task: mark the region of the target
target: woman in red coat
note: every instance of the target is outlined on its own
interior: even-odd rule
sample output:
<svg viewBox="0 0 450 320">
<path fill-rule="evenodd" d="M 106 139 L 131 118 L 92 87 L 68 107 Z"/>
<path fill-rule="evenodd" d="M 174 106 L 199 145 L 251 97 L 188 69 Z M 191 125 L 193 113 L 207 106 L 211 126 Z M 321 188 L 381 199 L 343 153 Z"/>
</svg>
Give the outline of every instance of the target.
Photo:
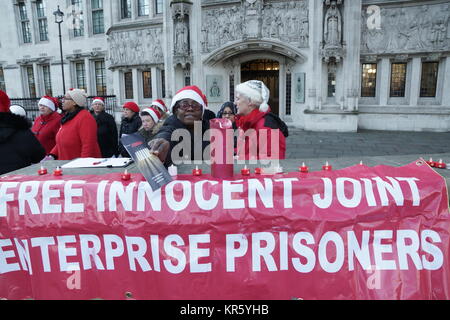
<svg viewBox="0 0 450 320">
<path fill-rule="evenodd" d="M 54 97 L 45 96 L 41 98 L 38 104 L 40 114 L 35 120 L 33 125 L 32 130 L 38 140 L 44 148 L 47 155 L 53 149 L 56 143 L 55 139 L 58 131 L 61 125 L 61 115 L 56 112 L 57 107 L 57 103 Z"/>
<path fill-rule="evenodd" d="M 97 139 L 97 124 L 93 117 L 85 108 L 87 104 L 87 96 L 84 90 L 76 89 L 71 89 L 64 95 L 62 107 L 65 113 L 61 120 L 61 127 L 56 136 L 56 146 L 51 150 L 50 155 L 54 158 L 60 160 L 70 160 L 81 157 L 84 158 L 89 157 L 100 158 L 101 154 Z"/>
<path fill-rule="evenodd" d="M 286 137 L 288 137 L 288 129 L 285 123 L 276 115 L 270 112 L 268 104 L 269 96 L 270 92 L 263 82 L 256 80 L 250 80 L 236 86 L 235 90 L 236 94 L 235 104 L 237 105 L 238 113 L 236 117 L 236 123 L 239 130 L 237 153 L 239 159 L 246 160 L 271 159 L 285 159 L 286 151 Z"/>
</svg>

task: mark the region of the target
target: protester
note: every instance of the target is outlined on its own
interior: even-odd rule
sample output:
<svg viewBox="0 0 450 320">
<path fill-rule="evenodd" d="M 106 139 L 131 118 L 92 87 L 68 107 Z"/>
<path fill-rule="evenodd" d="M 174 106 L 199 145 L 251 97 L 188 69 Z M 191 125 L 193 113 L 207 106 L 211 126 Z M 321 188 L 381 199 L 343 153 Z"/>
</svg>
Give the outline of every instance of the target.
<svg viewBox="0 0 450 320">
<path fill-rule="evenodd" d="M 209 139 L 203 140 L 204 133 L 209 129 L 209 120 L 204 119 L 204 114 L 207 107 L 207 101 L 206 97 L 200 89 L 196 86 L 188 86 L 179 90 L 175 95 L 172 100 L 170 109 L 172 114 L 165 122 L 153 140 L 148 143 L 151 152 L 158 156 L 161 161 L 164 162 L 165 166 L 169 166 L 173 161 L 171 153 L 174 147 L 183 141 L 183 139 L 175 141 L 171 139 L 173 132 L 178 129 L 185 129 L 189 134 L 189 143 L 191 154 L 183 154 L 183 150 L 179 153 L 175 155 L 185 160 L 187 156 L 189 160 L 203 160 L 203 152 L 209 144 Z M 194 135 L 194 124 L 200 125 L 201 131 Z M 195 148 L 197 144 L 201 148 Z"/>
<path fill-rule="evenodd" d="M 103 98 L 99 97 L 95 97 L 92 102 L 91 108 L 92 108 L 91 114 L 96 121 L 97 125 L 97 138 L 101 153 L 102 157 L 107 158 L 113 157 L 117 154 L 118 150 L 118 132 L 115 120 L 113 116 L 105 112 L 105 103 Z"/>
<path fill-rule="evenodd" d="M 67 91 L 63 99 L 63 103 L 62 108 L 65 113 L 61 120 L 61 127 L 56 136 L 56 144 L 49 154 L 50 157 L 59 160 L 70 160 L 81 157 L 84 158 L 89 157 L 100 158 L 101 154 L 97 139 L 97 124 L 93 117 L 85 108 L 87 104 L 87 96 L 84 90 L 78 89 L 72 89 Z"/>
<path fill-rule="evenodd" d="M 126 102 L 123 107 L 123 117 L 121 123 L 120 131 L 119 135 L 119 139 L 125 134 L 131 134 L 136 132 L 141 128 L 142 124 L 141 119 L 139 115 L 140 110 L 138 105 L 134 102 Z M 118 155 L 125 157 L 131 157 L 127 151 L 123 145 L 121 141 L 119 141 L 119 146 Z"/>
<path fill-rule="evenodd" d="M 2 155 L 0 158 L 0 174 L 3 174 L 23 168 L 40 161 L 45 157 L 45 150 L 30 130 L 31 124 L 25 117 L 10 112 L 10 100 L 6 93 L 0 90 L 0 154 Z"/>
<path fill-rule="evenodd" d="M 286 149 L 286 138 L 288 135 L 288 129 L 285 123 L 276 115 L 270 112 L 270 108 L 268 103 L 270 92 L 263 82 L 256 80 L 251 80 L 237 85 L 235 89 L 236 97 L 235 101 L 239 112 L 235 120 L 240 132 L 238 142 L 238 155 L 241 159 L 243 156 L 245 160 L 269 158 L 274 159 L 285 159 Z M 278 135 L 277 149 L 271 150 L 271 137 L 274 130 L 279 130 Z M 266 134 L 267 140 L 262 144 L 259 138 L 261 134 Z M 249 145 L 256 142 L 256 154 Z M 249 135 L 247 131 L 254 129 L 256 136 Z"/>
<path fill-rule="evenodd" d="M 32 131 L 44 148 L 47 155 L 53 149 L 56 144 L 56 135 L 61 125 L 61 115 L 56 111 L 58 107 L 58 102 L 55 98 L 47 96 L 43 96 L 38 103 L 39 113 L 40 115 L 36 118 L 32 127 Z"/>
<path fill-rule="evenodd" d="M 163 100 L 159 99 L 152 101 L 151 107 L 156 107 L 159 111 L 161 115 L 161 117 L 160 121 L 165 121 L 165 119 L 169 117 L 169 111 Z"/>
<path fill-rule="evenodd" d="M 163 123 L 162 121 L 162 114 L 160 113 L 160 109 L 156 108 L 146 108 L 141 111 L 140 116 L 141 116 L 142 126 L 140 130 L 139 128 L 139 133 L 143 136 L 147 144 L 154 137 L 161 127 Z"/>
<path fill-rule="evenodd" d="M 230 120 L 233 124 L 233 129 L 237 129 L 235 118 L 237 113 L 237 109 L 235 104 L 232 102 L 225 102 L 221 107 L 218 113 L 217 114 L 217 118 L 225 118 Z"/>
</svg>

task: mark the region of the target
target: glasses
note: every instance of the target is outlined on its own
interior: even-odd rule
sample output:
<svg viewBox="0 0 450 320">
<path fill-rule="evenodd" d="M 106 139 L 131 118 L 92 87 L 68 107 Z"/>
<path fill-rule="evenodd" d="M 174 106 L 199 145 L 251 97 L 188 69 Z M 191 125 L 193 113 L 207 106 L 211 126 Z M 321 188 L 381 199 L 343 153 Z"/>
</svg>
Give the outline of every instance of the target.
<svg viewBox="0 0 450 320">
<path fill-rule="evenodd" d="M 179 105 L 178 103 L 178 108 L 179 108 L 184 111 L 186 111 L 190 108 L 191 108 L 195 111 L 200 111 L 202 108 L 203 107 L 199 104 L 195 103 L 180 103 Z"/>
</svg>

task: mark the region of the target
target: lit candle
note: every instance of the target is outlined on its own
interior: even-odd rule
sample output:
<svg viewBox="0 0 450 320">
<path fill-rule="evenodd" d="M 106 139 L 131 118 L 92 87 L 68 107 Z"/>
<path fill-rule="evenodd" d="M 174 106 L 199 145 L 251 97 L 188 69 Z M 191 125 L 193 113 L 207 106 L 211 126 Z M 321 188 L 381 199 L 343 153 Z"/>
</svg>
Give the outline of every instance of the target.
<svg viewBox="0 0 450 320">
<path fill-rule="evenodd" d="M 129 173 L 128 172 L 126 168 L 125 170 L 121 177 L 122 180 L 127 181 L 131 179 L 131 174 Z"/>
<path fill-rule="evenodd" d="M 62 176 L 62 169 L 58 166 L 57 166 L 53 173 L 55 177 L 56 176 Z"/>
<path fill-rule="evenodd" d="M 262 174 L 262 169 L 258 167 L 259 168 L 255 168 L 254 170 L 255 174 L 259 174 L 258 175 Z"/>
<path fill-rule="evenodd" d="M 241 168 L 241 174 L 245 176 L 249 176 L 250 174 L 250 168 L 249 170 L 245 164 L 245 166 L 242 170 Z"/>
<path fill-rule="evenodd" d="M 275 172 L 276 174 L 283 173 L 283 168 L 281 166 L 277 166 L 276 168 L 275 166 Z"/>
<path fill-rule="evenodd" d="M 330 171 L 332 170 L 332 166 L 330 165 L 329 164 L 327 160 L 326 163 L 323 167 L 322 165 L 322 169 L 325 171 Z"/>
<path fill-rule="evenodd" d="M 435 163 L 435 166 L 438 168 L 444 169 L 446 168 L 446 164 L 444 163 L 442 159 L 440 159 L 438 163 Z"/>
<path fill-rule="evenodd" d="M 41 167 L 39 171 L 38 169 L 38 173 L 39 175 L 43 175 L 47 174 L 47 169 L 42 166 Z"/>
<path fill-rule="evenodd" d="M 305 164 L 303 161 L 301 168 L 300 166 L 299 171 L 303 173 L 308 173 L 309 169 Z"/>
<path fill-rule="evenodd" d="M 363 161 L 361 160 L 359 164 L 359 165 L 363 165 Z"/>
<path fill-rule="evenodd" d="M 168 169 L 169 174 L 172 176 L 177 176 L 177 167 L 173 165 L 171 165 Z"/>
<path fill-rule="evenodd" d="M 195 169 L 193 169 L 192 174 L 195 176 L 201 176 L 202 174 L 202 170 L 198 168 L 198 167 L 197 165 Z"/>
<path fill-rule="evenodd" d="M 435 167 L 435 163 L 436 164 L 431 157 L 430 157 L 429 161 L 426 161 L 428 165 L 432 166 L 430 167 Z"/>
</svg>

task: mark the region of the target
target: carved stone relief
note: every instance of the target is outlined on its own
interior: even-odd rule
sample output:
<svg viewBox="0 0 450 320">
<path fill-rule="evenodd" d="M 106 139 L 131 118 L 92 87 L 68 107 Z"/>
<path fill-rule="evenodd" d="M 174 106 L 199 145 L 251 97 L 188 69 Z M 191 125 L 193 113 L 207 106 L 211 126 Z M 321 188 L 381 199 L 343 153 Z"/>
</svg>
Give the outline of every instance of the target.
<svg viewBox="0 0 450 320">
<path fill-rule="evenodd" d="M 240 40 L 251 39 L 272 39 L 287 42 L 302 49 L 308 47 L 309 39 L 309 35 L 308 4 L 306 0 L 294 1 L 274 2 L 266 3 L 262 0 L 242 0 L 241 4 L 218 8 L 203 9 L 202 16 L 202 35 L 201 39 L 202 53 L 208 53 L 231 42 Z"/>
<path fill-rule="evenodd" d="M 367 22 L 369 17 L 364 7 L 362 11 L 362 24 L 361 53 L 400 53 L 438 51 L 450 50 L 450 4 L 434 4 L 432 5 L 427 5 L 399 8 L 381 8 L 381 21 L 380 28 L 369 28 Z"/>
<path fill-rule="evenodd" d="M 343 57 L 345 52 L 342 43 L 342 24 L 343 26 L 342 16 L 339 5 L 342 5 L 343 0 L 324 0 L 324 18 L 323 37 L 321 54 L 325 61 L 325 62 L 329 62 L 333 57 L 338 63 Z"/>
<path fill-rule="evenodd" d="M 126 65 L 159 64 L 164 62 L 163 52 L 161 42 L 162 28 L 152 28 L 150 29 L 143 29 L 126 31 L 114 32 L 108 37 L 109 49 L 109 59 L 112 67 Z"/>
</svg>

